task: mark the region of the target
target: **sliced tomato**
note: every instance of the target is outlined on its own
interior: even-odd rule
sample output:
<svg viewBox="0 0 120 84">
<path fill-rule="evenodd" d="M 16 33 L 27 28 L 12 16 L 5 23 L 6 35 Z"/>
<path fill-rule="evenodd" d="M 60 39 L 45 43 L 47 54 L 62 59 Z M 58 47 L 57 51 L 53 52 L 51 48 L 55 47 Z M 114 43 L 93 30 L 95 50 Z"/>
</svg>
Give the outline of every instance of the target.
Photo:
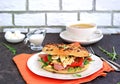
<svg viewBox="0 0 120 84">
<path fill-rule="evenodd" d="M 69 66 L 74 67 L 78 66 L 83 67 L 84 63 L 84 58 L 76 58 L 76 60 Z"/>
<path fill-rule="evenodd" d="M 48 54 L 41 54 L 39 55 L 44 62 L 48 62 Z"/>
<path fill-rule="evenodd" d="M 90 57 L 87 58 L 88 61 L 92 61 L 92 58 Z"/>
</svg>

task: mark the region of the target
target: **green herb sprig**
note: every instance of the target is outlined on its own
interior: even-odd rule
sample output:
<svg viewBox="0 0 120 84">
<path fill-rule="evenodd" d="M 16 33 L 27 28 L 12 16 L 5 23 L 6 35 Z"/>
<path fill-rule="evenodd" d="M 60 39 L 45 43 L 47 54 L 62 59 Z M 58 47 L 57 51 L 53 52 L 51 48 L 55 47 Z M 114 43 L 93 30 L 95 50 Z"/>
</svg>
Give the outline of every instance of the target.
<svg viewBox="0 0 120 84">
<path fill-rule="evenodd" d="M 51 62 L 52 60 L 52 56 L 50 55 L 48 55 L 48 61 Z"/>
<path fill-rule="evenodd" d="M 8 50 L 9 48 L 9 52 L 10 50 L 13 54 L 14 56 L 16 53 L 16 49 L 13 47 L 7 44 L 3 43 L 2 43 Z"/>
<path fill-rule="evenodd" d="M 81 74 L 76 74 L 78 73 L 74 74 L 73 75 L 73 76 L 78 77 L 82 77 Z"/>
<path fill-rule="evenodd" d="M 49 63 L 47 62 L 45 62 L 41 59 L 38 60 L 38 61 L 43 63 L 42 68 L 46 66 L 48 66 Z"/>
<path fill-rule="evenodd" d="M 106 50 L 99 46 L 98 48 L 104 53 L 112 59 L 110 60 L 116 60 L 118 57 L 119 56 L 116 52 L 114 47 L 113 45 L 112 52 L 110 52 Z"/>
</svg>

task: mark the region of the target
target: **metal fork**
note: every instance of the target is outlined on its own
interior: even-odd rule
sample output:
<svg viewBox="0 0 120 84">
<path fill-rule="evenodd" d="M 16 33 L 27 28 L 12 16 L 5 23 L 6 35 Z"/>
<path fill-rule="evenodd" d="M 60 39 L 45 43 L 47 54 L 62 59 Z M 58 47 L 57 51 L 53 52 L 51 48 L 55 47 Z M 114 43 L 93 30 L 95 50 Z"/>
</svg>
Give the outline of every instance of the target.
<svg viewBox="0 0 120 84">
<path fill-rule="evenodd" d="M 93 49 L 91 48 L 93 47 L 89 47 L 88 51 L 93 54 L 97 56 L 102 60 L 108 63 L 114 70 L 119 72 L 120 70 L 119 64 L 116 63 L 110 60 L 110 61 L 107 60 L 101 56 L 95 53 Z M 116 64 L 118 65 L 115 65 Z"/>
</svg>

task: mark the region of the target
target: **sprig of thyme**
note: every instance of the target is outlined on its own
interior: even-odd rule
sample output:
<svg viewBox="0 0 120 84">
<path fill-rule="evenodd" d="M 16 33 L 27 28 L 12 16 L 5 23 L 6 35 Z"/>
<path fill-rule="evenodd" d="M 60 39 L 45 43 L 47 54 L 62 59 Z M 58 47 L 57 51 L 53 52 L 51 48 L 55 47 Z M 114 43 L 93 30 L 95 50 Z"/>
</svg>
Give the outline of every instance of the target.
<svg viewBox="0 0 120 84">
<path fill-rule="evenodd" d="M 119 56 L 116 52 L 114 47 L 113 45 L 112 52 L 110 52 L 106 50 L 99 46 L 97 47 L 104 53 L 112 59 L 110 60 L 116 60 L 118 57 Z"/>
</svg>

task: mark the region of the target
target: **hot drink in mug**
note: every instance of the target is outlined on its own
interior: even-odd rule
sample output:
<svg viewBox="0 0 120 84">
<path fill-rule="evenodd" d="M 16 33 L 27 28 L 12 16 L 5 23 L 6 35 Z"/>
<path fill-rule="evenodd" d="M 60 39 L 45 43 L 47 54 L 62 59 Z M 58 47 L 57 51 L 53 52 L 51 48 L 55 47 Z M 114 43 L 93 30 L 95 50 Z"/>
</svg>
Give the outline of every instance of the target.
<svg viewBox="0 0 120 84">
<path fill-rule="evenodd" d="M 84 40 L 90 37 L 91 34 L 92 36 L 92 32 L 93 34 L 96 30 L 97 29 L 96 24 L 88 22 L 82 22 L 78 21 L 78 22 L 68 24 L 67 26 L 66 24 L 66 30 L 69 34 L 73 35 L 78 38 L 82 40 Z"/>
</svg>

